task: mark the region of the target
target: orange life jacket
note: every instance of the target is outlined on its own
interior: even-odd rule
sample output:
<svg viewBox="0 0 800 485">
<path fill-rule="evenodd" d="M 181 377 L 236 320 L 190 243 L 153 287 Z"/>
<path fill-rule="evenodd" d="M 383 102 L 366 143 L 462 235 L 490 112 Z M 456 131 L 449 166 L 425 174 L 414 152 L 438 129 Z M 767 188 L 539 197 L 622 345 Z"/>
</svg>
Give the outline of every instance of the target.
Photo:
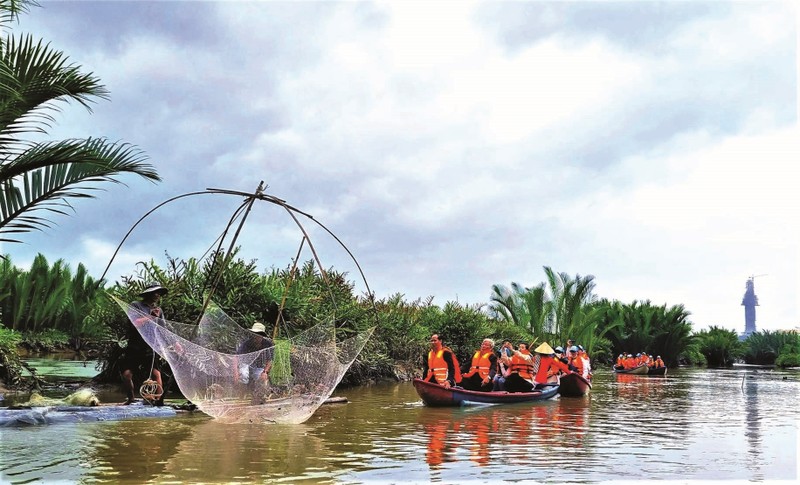
<svg viewBox="0 0 800 485">
<path fill-rule="evenodd" d="M 490 351 L 483 354 L 478 349 L 473 356 L 471 368 L 467 374 L 464 374 L 464 377 L 469 377 L 477 372 L 482 379 L 486 379 L 490 373 L 491 362 L 489 358 L 494 352 Z"/>
<path fill-rule="evenodd" d="M 511 362 L 511 371 L 512 373 L 516 372 L 523 378 L 527 380 L 531 379 L 533 375 L 533 363 L 529 360 L 527 361 L 520 356 L 515 352 L 512 357 Z M 531 356 L 530 352 L 526 349 L 527 350 L 519 351 L 519 352 L 527 356 Z"/>
<path fill-rule="evenodd" d="M 447 363 L 444 359 L 444 353 L 449 352 L 452 360 L 455 374 L 453 379 L 455 383 L 461 382 L 461 375 L 457 359 L 449 348 L 443 348 L 435 353 L 431 350 L 428 355 L 428 378 L 433 375 L 438 383 L 444 383 L 448 377 L 448 367 Z"/>
<path fill-rule="evenodd" d="M 584 371 L 584 363 L 581 357 L 579 355 L 572 358 L 570 359 L 569 364 L 573 365 L 577 370 L 576 372 L 579 374 L 583 375 Z"/>
</svg>

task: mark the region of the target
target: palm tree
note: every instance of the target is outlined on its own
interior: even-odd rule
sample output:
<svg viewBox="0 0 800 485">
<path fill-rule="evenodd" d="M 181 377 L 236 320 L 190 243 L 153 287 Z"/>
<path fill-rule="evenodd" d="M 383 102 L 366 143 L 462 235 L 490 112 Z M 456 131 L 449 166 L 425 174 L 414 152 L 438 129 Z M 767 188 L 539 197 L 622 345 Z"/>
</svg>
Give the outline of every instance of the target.
<svg viewBox="0 0 800 485">
<path fill-rule="evenodd" d="M 495 319 L 514 324 L 529 331 L 535 335 L 539 335 L 544 332 L 551 311 L 550 302 L 545 289 L 544 283 L 529 288 L 512 281 L 510 289 L 504 285 L 492 284 L 492 294 L 490 298 L 490 308 Z"/>
<path fill-rule="evenodd" d="M 587 337 L 593 330 L 593 324 L 590 319 L 586 319 L 585 312 L 589 311 L 588 305 L 592 304 L 596 298 L 593 292 L 595 285 L 593 275 L 584 276 L 576 275 L 574 279 L 565 273 L 557 273 L 545 265 L 544 270 L 547 277 L 547 283 L 550 289 L 550 295 L 552 307 L 552 322 L 548 332 L 553 334 L 560 343 L 569 338 L 578 339 Z"/>
<path fill-rule="evenodd" d="M 89 110 L 94 98 L 108 99 L 108 92 L 94 75 L 80 73 L 80 66 L 71 64 L 63 53 L 22 33 L 16 39 L 9 34 L 0 40 L 0 242 L 21 242 L 6 235 L 50 228 L 51 221 L 45 215 L 56 214 L 66 215 L 71 207 L 69 200 L 75 198 L 92 198 L 98 182 L 120 182 L 114 177 L 124 173 L 134 173 L 154 182 L 161 180 L 154 168 L 146 162 L 147 158 L 138 148 L 126 143 L 114 143 L 101 138 L 74 139 L 42 142 L 27 140 L 24 135 L 46 135 L 62 103 L 77 102 Z M 35 2 L 31 0 L 0 0 L 0 28 L 5 29 Z"/>
</svg>

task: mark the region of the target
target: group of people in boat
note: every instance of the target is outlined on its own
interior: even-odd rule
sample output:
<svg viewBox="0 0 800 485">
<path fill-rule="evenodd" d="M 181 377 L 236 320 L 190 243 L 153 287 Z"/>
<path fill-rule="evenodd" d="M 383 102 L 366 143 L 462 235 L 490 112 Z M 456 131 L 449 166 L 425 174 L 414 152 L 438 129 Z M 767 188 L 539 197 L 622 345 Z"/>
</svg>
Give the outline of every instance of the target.
<svg viewBox="0 0 800 485">
<path fill-rule="evenodd" d="M 423 380 L 440 384 L 446 388 L 459 387 L 468 390 L 488 392 L 496 391 L 517 392 L 529 392 L 533 390 L 558 381 L 559 376 L 572 373 L 577 373 L 588 379 L 592 378 L 590 359 L 584 348 L 568 339 L 566 348 L 559 346 L 554 349 L 546 342 L 538 346 L 531 352 L 527 343 L 521 341 L 515 349 L 509 340 L 505 340 L 498 351 L 495 351 L 495 341 L 486 337 L 472 356 L 470 363 L 462 369 L 453 351 L 447 347 L 439 334 L 432 334 L 430 341 L 430 349 L 427 355 Z"/>
<path fill-rule="evenodd" d="M 636 368 L 642 365 L 646 365 L 650 368 L 662 368 L 666 366 L 660 355 L 654 358 L 645 352 L 636 353 L 636 357 L 629 353 L 621 353 L 617 358 L 615 368 L 620 369 L 631 369 Z"/>
</svg>

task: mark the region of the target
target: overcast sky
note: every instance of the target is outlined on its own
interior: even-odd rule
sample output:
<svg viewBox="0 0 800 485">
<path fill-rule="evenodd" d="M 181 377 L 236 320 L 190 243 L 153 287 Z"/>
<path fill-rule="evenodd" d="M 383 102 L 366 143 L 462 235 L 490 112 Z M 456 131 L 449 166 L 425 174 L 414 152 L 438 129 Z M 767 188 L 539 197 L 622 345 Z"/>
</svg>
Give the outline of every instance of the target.
<svg viewBox="0 0 800 485">
<path fill-rule="evenodd" d="M 684 304 L 697 330 L 713 325 L 744 331 L 744 282 L 755 274 L 758 330 L 800 327 L 800 215 L 797 64 L 798 10 L 794 2 L 324 2 L 41 2 L 14 29 L 43 38 L 102 80 L 112 94 L 89 114 L 77 104 L 64 107 L 51 138 L 102 136 L 135 144 L 146 152 L 164 180 L 156 185 L 131 175 L 119 178 L 127 185 L 107 185 L 97 200 L 75 203 L 77 213 L 43 234 L 25 235 L 25 243 L 0 247 L 20 266 L 28 266 L 36 253 L 85 265 L 99 278 L 128 229 L 154 205 L 178 195 L 211 187 L 251 191 L 264 179 L 271 193 L 307 212 L 331 229 L 354 252 L 378 298 L 400 293 L 408 300 L 433 296 L 438 305 L 453 300 L 467 304 L 488 302 L 493 284 L 532 286 L 545 280 L 543 265 L 568 274 L 595 275 L 597 296 L 623 301 L 650 300 L 655 304 Z M 238 198 L 201 196 L 170 203 L 137 228 L 111 266 L 110 280 L 134 271 L 136 261 L 202 255 L 225 226 Z M 299 234 L 286 214 L 260 203 L 241 237 L 244 257 L 257 259 L 262 268 L 287 266 L 297 250 Z M 312 234 L 323 263 L 358 275 L 340 251 Z"/>
</svg>

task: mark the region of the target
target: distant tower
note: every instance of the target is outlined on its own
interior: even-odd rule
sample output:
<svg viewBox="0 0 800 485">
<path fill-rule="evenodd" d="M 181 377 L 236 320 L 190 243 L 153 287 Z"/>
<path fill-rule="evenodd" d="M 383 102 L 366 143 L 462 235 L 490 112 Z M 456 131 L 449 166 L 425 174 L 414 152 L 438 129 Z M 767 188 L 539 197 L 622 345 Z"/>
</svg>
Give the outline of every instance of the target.
<svg viewBox="0 0 800 485">
<path fill-rule="evenodd" d="M 741 337 L 743 340 L 756 331 L 756 306 L 759 306 L 758 299 L 754 291 L 754 278 L 757 276 L 751 276 L 746 283 L 746 290 L 741 304 L 745 307 L 745 330 Z"/>
</svg>

